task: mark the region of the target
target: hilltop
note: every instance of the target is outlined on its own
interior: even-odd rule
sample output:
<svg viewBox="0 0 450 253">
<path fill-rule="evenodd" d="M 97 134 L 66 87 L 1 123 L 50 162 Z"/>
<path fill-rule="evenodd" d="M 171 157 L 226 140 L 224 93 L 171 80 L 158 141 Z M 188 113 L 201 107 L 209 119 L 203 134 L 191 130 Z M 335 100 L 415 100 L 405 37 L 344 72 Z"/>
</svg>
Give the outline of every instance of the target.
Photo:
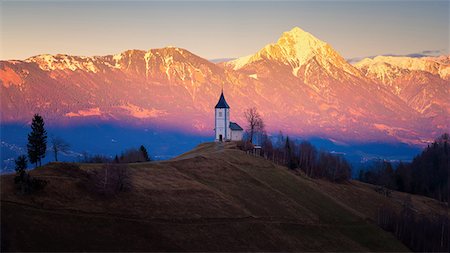
<svg viewBox="0 0 450 253">
<path fill-rule="evenodd" d="M 102 164 L 80 164 L 52 163 L 31 171 L 31 175 L 48 181 L 47 187 L 41 192 L 24 196 L 15 194 L 12 175 L 1 175 L 1 190 L 2 250 L 17 251 L 407 251 L 408 249 L 388 233 L 374 225 L 377 208 L 385 204 L 401 209 L 402 193 L 393 193 L 393 198 L 387 198 L 375 192 L 373 186 L 353 181 L 345 184 L 334 184 L 320 180 L 313 180 L 293 173 L 262 158 L 249 155 L 237 149 L 233 143 L 203 143 L 193 150 L 168 161 L 119 165 L 128 172 L 131 184 L 130 190 L 108 197 L 93 194 L 87 186 L 89 175 L 101 169 Z M 423 197 L 413 196 L 413 204 L 420 213 L 437 213 L 443 210 L 436 201 Z"/>
</svg>

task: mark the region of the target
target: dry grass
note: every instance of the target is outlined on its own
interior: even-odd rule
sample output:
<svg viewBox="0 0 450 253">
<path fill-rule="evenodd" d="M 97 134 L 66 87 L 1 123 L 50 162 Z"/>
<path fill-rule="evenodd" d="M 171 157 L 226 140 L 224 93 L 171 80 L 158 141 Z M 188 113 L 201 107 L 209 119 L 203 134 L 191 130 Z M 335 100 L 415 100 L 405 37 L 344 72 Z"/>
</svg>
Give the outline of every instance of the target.
<svg viewBox="0 0 450 253">
<path fill-rule="evenodd" d="M 86 185 L 90 173 L 101 168 L 101 164 L 75 164 L 53 163 L 31 172 L 33 176 L 43 178 L 49 182 L 45 190 L 35 195 L 23 196 L 15 195 L 12 176 L 1 176 L 1 187 L 2 249 L 14 251 L 406 251 L 407 249 L 391 235 L 381 230 L 370 221 L 378 205 L 387 201 L 396 204 L 394 199 L 383 199 L 367 185 L 355 182 L 340 185 L 304 178 L 259 157 L 250 156 L 236 149 L 233 143 L 204 143 L 195 149 L 169 161 L 120 165 L 125 166 L 131 178 L 131 191 L 121 192 L 109 199 L 90 193 Z M 425 204 L 421 207 L 424 212 L 433 209 Z M 359 201 L 360 206 L 352 202 Z"/>
</svg>

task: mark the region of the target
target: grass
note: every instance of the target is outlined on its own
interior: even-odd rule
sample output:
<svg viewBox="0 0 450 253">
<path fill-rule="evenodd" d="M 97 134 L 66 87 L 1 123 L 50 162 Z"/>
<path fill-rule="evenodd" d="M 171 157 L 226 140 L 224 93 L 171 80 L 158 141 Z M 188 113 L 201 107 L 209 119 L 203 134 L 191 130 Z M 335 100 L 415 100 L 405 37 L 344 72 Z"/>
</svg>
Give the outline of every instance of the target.
<svg viewBox="0 0 450 253">
<path fill-rule="evenodd" d="M 86 187 L 90 171 L 99 169 L 102 164 L 75 164 L 53 163 L 32 171 L 31 175 L 45 179 L 49 182 L 44 191 L 28 196 L 15 195 L 12 175 L 1 176 L 1 186 L 2 250 L 7 251 L 409 251 L 406 247 L 389 234 L 380 229 L 372 222 L 376 207 L 387 201 L 393 205 L 401 205 L 394 199 L 382 198 L 366 184 L 354 183 L 337 185 L 324 181 L 304 178 L 261 158 L 248 155 L 236 149 L 233 143 L 218 144 L 205 142 L 195 149 L 169 161 L 131 164 L 123 164 L 131 178 L 131 190 L 106 198 L 94 194 Z M 427 212 L 441 211 L 441 207 L 432 205 L 432 208 L 421 207 L 420 211 Z M 372 197 L 373 201 L 361 201 Z M 360 200 L 360 205 L 351 202 Z"/>
</svg>

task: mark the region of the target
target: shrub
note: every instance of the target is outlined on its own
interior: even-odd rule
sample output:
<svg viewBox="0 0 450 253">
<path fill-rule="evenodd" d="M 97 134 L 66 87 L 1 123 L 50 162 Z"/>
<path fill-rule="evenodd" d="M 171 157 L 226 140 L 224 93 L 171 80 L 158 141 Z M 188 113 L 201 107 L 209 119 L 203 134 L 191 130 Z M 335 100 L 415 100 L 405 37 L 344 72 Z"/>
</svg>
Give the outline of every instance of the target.
<svg viewBox="0 0 450 253">
<path fill-rule="evenodd" d="M 22 155 L 17 158 L 15 162 L 16 166 L 15 171 L 16 169 L 16 175 L 14 179 L 14 182 L 20 194 L 30 194 L 41 190 L 47 185 L 47 181 L 44 180 L 31 177 L 26 171 L 27 165 L 27 161 L 26 157 Z"/>
</svg>

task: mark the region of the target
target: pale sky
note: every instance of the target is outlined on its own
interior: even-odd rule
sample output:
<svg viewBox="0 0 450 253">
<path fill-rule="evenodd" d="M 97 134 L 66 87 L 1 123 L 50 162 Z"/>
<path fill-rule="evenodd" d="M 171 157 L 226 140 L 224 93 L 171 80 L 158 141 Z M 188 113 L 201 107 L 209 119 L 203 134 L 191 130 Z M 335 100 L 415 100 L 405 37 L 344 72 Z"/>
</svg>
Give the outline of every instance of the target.
<svg viewBox="0 0 450 253">
<path fill-rule="evenodd" d="M 449 1 L 354 1 L 166 1 L 95 1 L 10 1 L 0 0 L 1 44 L 0 59 L 5 60 L 17 59 L 21 60 L 39 54 L 66 54 L 86 56 L 116 54 L 128 49 L 140 49 L 145 50 L 170 46 L 182 47 L 206 59 L 233 58 L 255 53 L 267 44 L 275 42 L 283 32 L 297 26 L 332 45 L 344 58 L 350 58 L 383 54 L 407 54 L 438 50 L 440 54 L 449 54 Z"/>
</svg>

